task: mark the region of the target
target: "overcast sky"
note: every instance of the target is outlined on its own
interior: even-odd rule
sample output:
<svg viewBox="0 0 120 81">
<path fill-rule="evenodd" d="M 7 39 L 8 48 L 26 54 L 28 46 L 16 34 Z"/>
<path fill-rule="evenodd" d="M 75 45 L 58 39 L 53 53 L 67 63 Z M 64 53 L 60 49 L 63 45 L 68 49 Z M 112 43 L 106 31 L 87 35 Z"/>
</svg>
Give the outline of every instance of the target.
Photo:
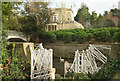
<svg viewBox="0 0 120 81">
<path fill-rule="evenodd" d="M 120 0 L 51 0 L 51 5 L 49 5 L 53 8 L 59 7 L 57 8 L 61 7 L 61 1 L 64 3 L 66 8 L 70 8 L 72 4 L 72 9 L 74 13 L 74 17 L 76 15 L 77 11 L 81 6 L 81 3 L 83 2 L 89 7 L 89 11 L 91 14 L 92 11 L 96 11 L 99 15 L 99 13 L 103 14 L 104 12 L 104 11 L 108 10 L 106 11 L 110 11 L 110 9 L 114 8 L 118 8 L 118 3 Z"/>
</svg>

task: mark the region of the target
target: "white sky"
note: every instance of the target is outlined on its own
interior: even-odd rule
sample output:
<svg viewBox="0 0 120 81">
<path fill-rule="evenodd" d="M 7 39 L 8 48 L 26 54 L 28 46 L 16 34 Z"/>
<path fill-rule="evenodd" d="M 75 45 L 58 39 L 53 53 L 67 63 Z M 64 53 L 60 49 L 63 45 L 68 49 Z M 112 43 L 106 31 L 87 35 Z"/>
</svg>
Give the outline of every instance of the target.
<svg viewBox="0 0 120 81">
<path fill-rule="evenodd" d="M 50 0 L 51 2 L 51 3 L 50 7 L 54 8 L 59 7 L 57 8 L 61 7 L 61 1 L 64 3 L 66 8 L 70 8 L 72 4 L 72 9 L 74 13 L 74 17 L 76 15 L 77 11 L 81 6 L 82 1 L 83 2 L 89 7 L 89 11 L 91 14 L 92 11 L 96 11 L 98 15 L 99 13 L 103 14 L 105 10 L 106 11 L 107 10 L 108 11 L 113 8 L 118 8 L 118 3 L 120 0 Z"/>
</svg>

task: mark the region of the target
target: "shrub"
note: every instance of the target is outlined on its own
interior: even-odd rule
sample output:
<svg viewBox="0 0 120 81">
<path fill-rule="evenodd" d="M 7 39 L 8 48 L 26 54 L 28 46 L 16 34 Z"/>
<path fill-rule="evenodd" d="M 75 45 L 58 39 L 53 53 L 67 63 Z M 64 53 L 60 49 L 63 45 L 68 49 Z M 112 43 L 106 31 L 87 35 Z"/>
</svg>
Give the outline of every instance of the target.
<svg viewBox="0 0 120 81">
<path fill-rule="evenodd" d="M 120 32 L 116 32 L 116 34 L 115 32 L 112 38 L 114 42 L 115 41 L 120 42 Z"/>
<path fill-rule="evenodd" d="M 73 39 L 79 43 L 84 43 L 87 39 L 87 33 L 83 32 L 77 32 L 76 34 L 75 32 Z"/>
<path fill-rule="evenodd" d="M 107 29 L 110 33 L 111 37 L 113 37 L 114 33 L 119 31 L 118 28 L 114 27 L 109 27 L 111 28 L 106 28 L 106 31 Z"/>
<path fill-rule="evenodd" d="M 110 41 L 110 35 L 109 31 L 105 30 L 98 30 L 94 31 L 94 32 L 93 36 L 96 41 L 103 42 Z"/>
<path fill-rule="evenodd" d="M 78 32 L 74 29 L 72 29 L 70 30 L 68 31 L 74 33 Z"/>
<path fill-rule="evenodd" d="M 52 42 L 56 42 L 56 35 L 52 32 L 46 32 L 42 35 L 44 36 L 42 37 L 44 41 L 54 43 Z"/>
<path fill-rule="evenodd" d="M 83 42 L 88 41 L 93 38 L 97 41 L 100 42 L 110 42 L 112 38 L 113 39 L 115 40 L 113 41 L 119 41 L 119 34 L 115 34 L 116 32 L 120 32 L 120 28 L 114 27 L 107 27 L 105 28 L 99 28 L 85 29 L 74 29 L 64 30 L 54 31 L 48 32 L 44 34 L 43 35 L 42 37 L 45 41 L 50 42 L 55 42 L 56 40 L 56 39 L 64 42 L 65 43 L 70 43 L 72 41 L 77 41 L 79 43 L 85 43 Z M 113 36 L 114 34 L 114 38 Z"/>
<path fill-rule="evenodd" d="M 70 43 L 72 41 L 72 37 L 73 33 L 71 32 L 68 32 L 64 33 L 63 37 L 64 35 L 63 39 L 65 43 Z"/>
<path fill-rule="evenodd" d="M 90 79 L 87 74 L 81 73 L 68 72 L 65 77 L 67 78 L 65 79 L 74 79 L 72 78 L 84 81 L 90 81 Z"/>
<path fill-rule="evenodd" d="M 28 60 L 20 56 L 19 52 L 14 50 L 15 48 L 15 44 L 13 44 L 12 55 L 11 53 L 9 54 L 8 52 L 8 55 L 5 55 L 3 53 L 3 57 L 2 61 L 3 67 L 2 76 L 4 80 L 10 80 L 8 81 L 15 79 L 20 79 L 18 80 L 24 79 L 28 77 L 29 78 L 30 77 L 26 72 L 26 68 L 28 71 L 28 68 L 27 68 L 29 65 L 28 61 L 26 61 Z M 24 66 L 27 65 L 27 67 Z M 7 56 L 7 58 L 5 57 Z"/>
<path fill-rule="evenodd" d="M 105 65 L 99 70 L 100 71 L 94 74 L 89 76 L 91 77 L 88 78 L 95 79 L 105 79 L 105 81 L 111 81 L 109 80 L 113 78 L 115 74 L 120 72 L 120 53 L 119 51 L 117 58 L 113 59 L 114 58 L 108 58 L 107 63 L 106 61 Z"/>
<path fill-rule="evenodd" d="M 89 40 L 93 38 L 93 34 L 91 33 L 87 33 L 87 40 Z"/>
<path fill-rule="evenodd" d="M 60 31 L 56 31 L 56 36 L 57 40 L 59 40 L 63 41 L 64 39 L 64 32 Z"/>
</svg>

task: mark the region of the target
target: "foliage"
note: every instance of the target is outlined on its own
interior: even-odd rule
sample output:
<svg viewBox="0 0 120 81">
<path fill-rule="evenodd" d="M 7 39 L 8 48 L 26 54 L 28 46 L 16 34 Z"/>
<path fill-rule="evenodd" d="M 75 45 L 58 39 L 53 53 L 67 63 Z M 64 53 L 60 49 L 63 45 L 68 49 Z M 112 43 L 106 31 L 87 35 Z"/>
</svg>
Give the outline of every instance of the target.
<svg viewBox="0 0 120 81">
<path fill-rule="evenodd" d="M 79 9 L 76 16 L 75 15 L 75 20 L 80 23 L 85 27 L 88 27 L 88 23 L 90 22 L 90 17 L 89 8 L 85 5 L 87 4 L 81 3 L 81 8 L 79 8 Z"/>
<path fill-rule="evenodd" d="M 58 32 L 54 32 L 57 38 L 57 40 L 65 41 L 64 40 L 64 31 L 56 31 Z"/>
<path fill-rule="evenodd" d="M 118 15 L 119 13 L 117 8 L 113 8 L 115 9 L 111 9 L 110 12 L 112 12 L 112 16 L 118 17 Z"/>
<path fill-rule="evenodd" d="M 120 72 L 120 53 L 119 51 L 118 56 L 116 59 L 108 58 L 108 60 L 102 68 L 102 69 L 99 70 L 99 72 L 93 75 L 90 74 L 89 77 L 92 79 L 105 79 L 105 81 L 112 79 L 112 76 L 113 78 L 115 74 Z"/>
<path fill-rule="evenodd" d="M 118 9 L 116 8 L 112 9 L 111 8 L 110 12 L 117 13 L 118 11 Z"/>
<path fill-rule="evenodd" d="M 117 26 L 113 21 L 113 19 L 107 15 L 110 15 L 114 17 L 117 17 L 118 15 L 118 9 L 116 8 L 112 9 L 108 12 L 109 11 L 104 11 L 104 13 L 102 16 L 100 13 L 98 17 L 97 14 L 95 11 L 92 11 L 92 14 L 89 13 L 89 8 L 85 5 L 87 4 L 82 3 L 81 6 L 81 8 L 79 8 L 77 13 L 75 17 L 74 16 L 75 21 L 79 22 L 80 23 L 86 28 L 94 28 L 92 27 L 96 28 L 97 26 L 97 28 L 104 27 L 113 27 Z"/>
<path fill-rule="evenodd" d="M 15 44 L 13 44 L 12 54 L 11 52 L 10 54 L 10 52 L 6 54 L 2 53 L 2 56 L 3 60 L 2 58 L 3 69 L 2 76 L 4 80 L 8 80 L 19 79 L 24 79 L 29 77 L 29 75 L 25 72 L 27 68 L 28 71 L 28 66 L 26 67 L 24 66 L 29 65 L 28 61 L 26 60 L 28 59 L 26 59 L 19 55 L 21 54 L 17 51 L 15 51 Z"/>
<path fill-rule="evenodd" d="M 65 32 L 63 36 L 63 41 L 66 43 L 70 43 L 72 41 L 72 37 L 73 33 L 71 32 Z"/>
<path fill-rule="evenodd" d="M 38 37 L 42 38 L 42 39 L 47 42 L 51 42 L 52 43 L 56 41 L 56 35 L 54 33 L 50 32 L 45 32 Z"/>
<path fill-rule="evenodd" d="M 110 19 L 106 19 L 105 23 L 105 27 L 115 27 L 115 23 Z"/>
<path fill-rule="evenodd" d="M 87 74 L 81 73 L 68 72 L 65 77 L 67 78 L 65 79 L 73 79 L 85 81 L 83 80 L 87 81 L 90 81 L 90 79 Z"/>
<path fill-rule="evenodd" d="M 115 41 L 120 42 L 120 32 L 115 32 L 113 36 L 113 41 Z"/>
<path fill-rule="evenodd" d="M 97 19 L 97 13 L 94 11 L 92 11 L 92 14 L 90 18 L 90 22 L 93 27 L 96 27 Z"/>
<path fill-rule="evenodd" d="M 109 12 L 108 11 L 104 11 L 104 15 L 103 13 L 104 16 L 108 14 Z"/>
<path fill-rule="evenodd" d="M 93 38 L 93 34 L 91 33 L 87 33 L 87 36 L 86 41 L 88 41 Z"/>
<path fill-rule="evenodd" d="M 6 29 L 13 30 L 19 30 L 19 24 L 17 18 L 17 17 L 19 13 L 19 6 L 23 3 L 19 2 L 2 2 L 2 22 L 4 26 L 3 28 L 6 27 Z"/>
<path fill-rule="evenodd" d="M 72 37 L 73 33 L 71 32 L 65 32 L 63 36 L 63 41 L 66 43 L 70 43 L 72 41 Z"/>
<path fill-rule="evenodd" d="M 76 40 L 77 40 L 78 43 L 84 43 L 85 42 L 87 38 L 87 34 L 84 32 L 79 32 L 75 33 L 75 34 L 73 38 Z"/>
<path fill-rule="evenodd" d="M 28 74 L 25 73 L 26 68 L 27 69 L 30 70 L 24 66 L 26 62 L 26 64 L 28 64 L 26 59 L 25 59 L 21 57 L 21 58 L 20 60 L 19 52 L 15 51 L 15 45 L 13 45 L 13 49 L 11 50 L 6 49 L 9 47 L 9 43 L 6 38 L 7 38 L 8 34 L 8 29 L 12 29 L 9 27 L 13 27 L 14 26 L 15 28 L 15 22 L 14 24 L 15 20 L 14 22 L 13 17 L 15 18 L 15 14 L 17 13 L 13 12 L 14 10 L 18 9 L 18 5 L 22 4 L 21 3 L 7 2 L 3 2 L 2 5 L 2 37 L 1 37 L 2 39 L 1 44 L 2 42 L 2 69 L 3 67 L 2 75 L 3 79 L 8 80 L 19 79 L 23 79 L 27 77 L 29 77 Z M 14 25 L 9 24 L 11 23 Z"/>
<path fill-rule="evenodd" d="M 87 74 L 81 73 L 68 72 L 65 76 L 65 78 L 63 77 L 59 77 L 61 78 L 54 80 L 57 81 L 90 81 L 90 79 Z"/>
<path fill-rule="evenodd" d="M 33 42 L 37 42 L 36 40 L 39 36 L 42 32 L 43 33 L 47 23 L 49 23 L 50 14 L 49 13 L 50 9 L 48 7 L 48 3 L 46 2 L 38 2 L 28 3 L 29 2 L 25 3 L 24 4 L 25 11 L 22 11 L 22 15 L 23 16 L 19 17 L 19 22 L 21 25 L 21 31 L 24 33 L 30 38 L 34 39 Z"/>
<path fill-rule="evenodd" d="M 120 32 L 120 28 L 112 27 L 108 27 L 110 28 L 104 28 L 110 32 L 111 37 L 113 37 L 114 33 L 119 32 Z"/>
<path fill-rule="evenodd" d="M 120 39 L 119 38 L 120 34 L 119 36 L 120 28 L 112 27 L 108 27 L 110 28 L 99 28 L 85 29 L 75 29 L 63 30 L 55 31 L 51 31 L 52 34 L 53 32 L 56 37 L 56 40 L 63 41 L 65 43 L 75 42 L 79 43 L 83 43 L 92 39 L 95 39 L 95 41 L 100 42 L 115 42 L 113 41 L 119 42 Z M 48 37 L 44 36 L 44 39 L 48 39 Z M 53 39 L 52 37 L 51 39 Z"/>
<path fill-rule="evenodd" d="M 95 40 L 102 42 L 105 42 L 110 40 L 110 32 L 106 30 L 97 30 L 93 33 L 93 38 L 94 36 Z"/>
<path fill-rule="evenodd" d="M 100 14 L 99 15 L 96 22 L 96 27 L 99 28 L 104 27 L 105 22 L 106 18 Z"/>
</svg>

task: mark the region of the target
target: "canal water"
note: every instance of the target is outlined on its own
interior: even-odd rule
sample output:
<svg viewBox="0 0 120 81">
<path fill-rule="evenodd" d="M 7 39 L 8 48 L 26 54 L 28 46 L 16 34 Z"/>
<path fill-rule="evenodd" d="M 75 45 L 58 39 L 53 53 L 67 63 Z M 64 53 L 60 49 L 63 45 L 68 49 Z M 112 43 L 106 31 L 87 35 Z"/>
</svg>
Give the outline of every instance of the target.
<svg viewBox="0 0 120 81">
<path fill-rule="evenodd" d="M 56 74 L 58 74 L 63 75 L 64 73 L 64 62 L 60 62 L 60 56 L 63 60 L 64 58 L 64 61 L 69 61 L 67 62 L 72 63 L 74 59 L 75 52 L 77 49 L 80 50 L 84 50 L 88 48 L 89 44 L 60 44 L 62 45 L 58 44 L 59 45 L 55 44 L 47 44 L 43 46 L 45 47 L 43 48 L 53 49 L 53 67 L 56 68 Z M 110 56 L 112 58 L 116 58 L 116 57 L 118 53 L 119 50 L 120 52 L 120 45 L 116 44 L 112 44 L 107 46 L 111 46 L 111 52 L 109 55 L 109 50 L 101 49 L 100 49 L 102 53 L 106 56 Z"/>
<path fill-rule="evenodd" d="M 53 49 L 53 66 L 56 70 L 56 74 L 58 74 L 63 75 L 64 73 L 64 62 L 60 62 L 60 56 L 63 60 L 64 58 L 64 61 L 69 61 L 67 62 L 72 63 L 74 59 L 75 52 L 77 49 L 80 50 L 84 50 L 88 48 L 89 44 L 43 44 L 43 47 L 49 49 Z M 109 55 L 108 51 L 103 49 L 104 50 L 101 50 L 104 55 L 106 56 L 110 56 L 112 58 L 116 58 L 118 53 L 120 50 L 120 45 L 116 44 L 111 44 L 108 46 L 111 46 L 111 52 Z M 16 48 L 15 49 L 20 51 L 20 55 L 21 53 L 23 57 L 24 56 L 23 53 L 24 55 L 23 44 L 18 44 L 20 43 L 16 44 Z M 27 57 L 28 58 L 30 58 L 31 57 L 29 53 Z M 10 48 L 12 49 L 12 44 Z"/>
</svg>

